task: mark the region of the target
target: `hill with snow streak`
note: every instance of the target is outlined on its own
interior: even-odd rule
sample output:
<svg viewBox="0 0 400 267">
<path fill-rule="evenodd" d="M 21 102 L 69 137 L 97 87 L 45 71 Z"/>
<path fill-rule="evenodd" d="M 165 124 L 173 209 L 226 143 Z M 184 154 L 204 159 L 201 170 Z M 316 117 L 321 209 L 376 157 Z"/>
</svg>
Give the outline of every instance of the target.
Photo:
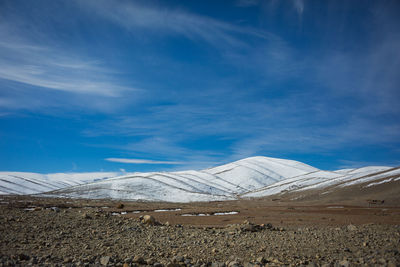
<svg viewBox="0 0 400 267">
<path fill-rule="evenodd" d="M 310 190 L 317 190 L 329 189 L 331 190 L 336 187 L 339 188 L 350 186 L 358 184 L 363 184 L 367 187 L 388 182 L 400 181 L 400 168 L 395 168 L 379 166 L 374 166 L 372 167 L 367 167 L 355 169 L 340 170 L 331 172 L 329 171 L 321 171 L 321 170 L 303 175 L 295 176 L 253 191 L 240 195 L 243 197 L 261 197 L 291 192 L 298 192 Z"/>
<path fill-rule="evenodd" d="M 52 192 L 51 195 L 97 199 L 102 198 L 154 201 L 187 202 L 198 201 L 228 200 L 236 199 L 239 194 L 243 194 L 283 180 L 289 177 L 303 175 L 310 172 L 317 171 L 318 169 L 296 161 L 263 157 L 252 157 L 216 167 L 199 171 L 159 172 L 141 173 L 108 179 L 106 180 L 68 188 Z"/>
<path fill-rule="evenodd" d="M 344 187 L 353 185 L 366 183 L 366 187 L 387 182 L 400 180 L 400 169 L 387 167 L 370 167 L 333 171 L 323 171 L 303 163 L 291 160 L 263 157 L 252 157 L 212 168 L 198 171 L 160 172 L 140 173 L 107 179 L 102 181 L 72 187 L 52 192 L 47 195 L 68 197 L 97 199 L 104 198 L 131 200 L 178 202 L 211 201 L 231 200 L 243 198 L 263 197 L 291 192 L 295 192 L 319 189 L 331 190 L 332 186 Z"/>
</svg>

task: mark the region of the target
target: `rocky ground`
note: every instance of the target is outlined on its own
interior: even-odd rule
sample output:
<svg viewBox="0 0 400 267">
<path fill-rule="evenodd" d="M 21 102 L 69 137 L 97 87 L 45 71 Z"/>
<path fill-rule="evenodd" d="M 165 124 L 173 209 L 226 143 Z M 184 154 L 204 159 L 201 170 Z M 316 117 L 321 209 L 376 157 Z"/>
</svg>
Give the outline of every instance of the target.
<svg viewBox="0 0 400 267">
<path fill-rule="evenodd" d="M 135 216 L 115 215 L 118 210 L 126 210 L 125 205 L 112 203 L 113 207 L 102 207 L 105 203 L 89 206 L 78 205 L 66 200 L 54 200 L 53 204 L 48 199 L 45 206 L 25 200 L 3 199 L 0 208 L 0 266 L 142 266 L 149 265 L 157 267 L 168 266 L 207 266 L 220 267 L 225 265 L 230 267 L 259 265 L 276 266 L 400 266 L 400 225 L 392 222 L 388 224 L 376 223 L 360 224 L 314 225 L 295 224 L 269 224 L 266 217 L 265 224 L 257 224 L 250 218 L 239 223 L 204 227 L 198 225 L 169 223 L 165 221 L 153 222 L 153 218 L 160 220 L 162 213 L 151 212 L 152 218 L 145 216 L 146 222 L 143 220 L 144 212 Z M 193 220 L 202 220 L 202 217 L 192 217 Z"/>
</svg>

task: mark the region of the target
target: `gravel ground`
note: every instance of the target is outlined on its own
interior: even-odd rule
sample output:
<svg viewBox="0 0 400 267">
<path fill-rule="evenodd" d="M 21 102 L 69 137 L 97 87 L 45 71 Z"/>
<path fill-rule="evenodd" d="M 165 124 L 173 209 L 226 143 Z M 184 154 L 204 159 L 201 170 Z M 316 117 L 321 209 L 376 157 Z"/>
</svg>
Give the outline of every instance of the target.
<svg viewBox="0 0 400 267">
<path fill-rule="evenodd" d="M 379 224 L 332 226 L 315 226 L 311 227 L 290 225 L 284 228 L 268 225 L 258 225 L 248 222 L 216 228 L 161 224 L 157 225 L 148 225 L 136 218 L 129 218 L 122 216 L 113 216 L 108 212 L 96 207 L 87 209 L 65 208 L 26 210 L 14 207 L 0 206 L 0 213 L 0 266 L 132 266 L 151 265 L 156 267 L 169 266 L 209 266 L 216 267 L 227 266 L 231 267 L 260 265 L 273 266 L 400 266 L 400 226 Z"/>
</svg>

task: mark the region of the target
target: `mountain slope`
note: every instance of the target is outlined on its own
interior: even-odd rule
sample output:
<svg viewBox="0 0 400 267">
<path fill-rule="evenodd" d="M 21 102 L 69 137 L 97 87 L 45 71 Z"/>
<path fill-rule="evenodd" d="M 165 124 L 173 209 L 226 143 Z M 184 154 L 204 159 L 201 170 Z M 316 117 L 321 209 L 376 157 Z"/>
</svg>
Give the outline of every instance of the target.
<svg viewBox="0 0 400 267">
<path fill-rule="evenodd" d="M 280 182 L 240 195 L 243 197 L 261 197 L 284 193 L 291 192 L 297 192 L 311 190 L 330 188 L 330 190 L 335 187 L 344 187 L 362 183 L 372 182 L 386 177 L 396 177 L 400 175 L 400 169 L 387 167 L 378 166 L 376 167 L 368 167 L 350 170 L 346 172 L 340 171 L 331 172 L 325 171 L 318 171 L 286 179 Z M 387 182 L 391 181 L 391 178 L 387 181 Z M 374 186 L 373 182 L 370 186 Z"/>
<path fill-rule="evenodd" d="M 263 157 L 252 157 L 216 167 L 200 171 L 161 172 L 141 173 L 108 179 L 103 181 L 92 183 L 51 192 L 52 195 L 89 198 L 111 198 L 135 200 L 162 201 L 180 202 L 203 201 L 236 199 L 238 194 L 244 193 L 275 183 L 292 175 L 301 175 L 318 169 L 299 162 L 288 160 Z"/>
</svg>

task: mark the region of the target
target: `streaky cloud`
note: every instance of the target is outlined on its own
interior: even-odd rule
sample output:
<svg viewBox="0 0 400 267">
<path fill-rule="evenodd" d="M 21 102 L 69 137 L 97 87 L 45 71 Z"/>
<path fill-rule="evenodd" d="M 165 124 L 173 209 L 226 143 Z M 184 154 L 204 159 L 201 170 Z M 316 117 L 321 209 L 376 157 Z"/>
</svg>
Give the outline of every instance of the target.
<svg viewBox="0 0 400 267">
<path fill-rule="evenodd" d="M 183 162 L 173 161 L 158 161 L 154 160 L 138 159 L 117 158 L 106 158 L 105 160 L 107 161 L 114 162 L 132 164 L 162 164 L 175 165 L 184 164 Z"/>
<path fill-rule="evenodd" d="M 218 47 L 223 47 L 227 45 L 233 47 L 248 47 L 248 43 L 236 35 L 249 36 L 264 39 L 276 39 L 275 35 L 266 31 L 229 23 L 216 19 L 204 16 L 193 14 L 177 9 L 168 9 L 155 6 L 137 4 L 137 2 L 126 2 L 116 6 L 113 1 L 102 0 L 100 1 L 79 1 L 78 4 L 84 7 L 93 14 L 112 22 L 134 33 L 141 29 L 149 30 L 165 34 L 174 35 L 178 34 L 192 40 L 201 40 Z M 152 33 L 147 31 L 147 34 Z"/>
<path fill-rule="evenodd" d="M 69 92 L 76 94 L 84 94 L 97 95 L 109 97 L 120 97 L 123 91 L 134 90 L 122 85 L 118 85 L 108 72 L 108 70 L 96 61 L 78 59 L 78 55 L 71 55 L 62 51 L 52 49 L 48 47 L 31 44 L 29 40 L 25 40 L 25 43 L 15 42 L 11 41 L 7 43 L 3 42 L 0 43 L 0 78 L 33 86 L 40 87 L 52 90 Z M 4 35 L 0 33 L 0 36 Z"/>
</svg>

